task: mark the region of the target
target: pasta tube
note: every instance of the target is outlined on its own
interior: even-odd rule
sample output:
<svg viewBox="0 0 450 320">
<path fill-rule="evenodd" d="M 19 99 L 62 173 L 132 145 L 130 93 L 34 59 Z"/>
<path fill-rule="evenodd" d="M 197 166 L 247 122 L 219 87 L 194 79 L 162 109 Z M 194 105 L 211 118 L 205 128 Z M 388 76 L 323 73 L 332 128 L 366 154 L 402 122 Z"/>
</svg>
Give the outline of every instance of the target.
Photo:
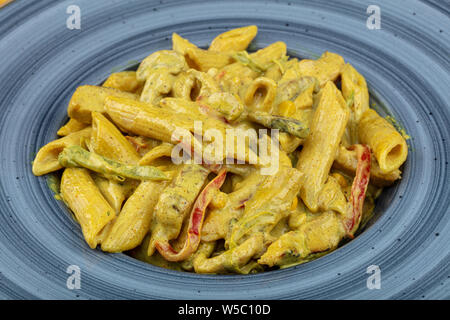
<svg viewBox="0 0 450 320">
<path fill-rule="evenodd" d="M 210 51 L 224 52 L 231 51 L 241 51 L 246 49 L 257 33 L 257 26 L 252 25 L 244 27 L 233 29 L 223 33 L 214 38 L 210 45 L 208 49 Z"/>
<path fill-rule="evenodd" d="M 149 165 L 155 160 L 162 157 L 169 157 L 171 156 L 174 145 L 167 143 L 162 143 L 162 144 L 152 149 L 142 157 L 139 161 L 139 165 Z"/>
<path fill-rule="evenodd" d="M 68 112 L 69 117 L 84 123 L 89 124 L 91 123 L 91 112 L 96 111 L 102 113 L 104 112 L 104 106 L 106 97 L 111 96 L 133 99 L 138 99 L 137 95 L 112 88 L 86 85 L 77 88 L 69 103 Z"/>
<path fill-rule="evenodd" d="M 277 84 L 272 80 L 268 78 L 263 77 L 259 77 L 253 81 L 247 89 L 244 100 L 245 105 L 252 111 L 263 111 L 270 114 L 272 113 L 277 90 Z"/>
<path fill-rule="evenodd" d="M 391 124 L 377 114 L 375 110 L 369 109 L 362 116 L 358 128 L 359 136 L 362 143 L 368 144 L 373 151 L 382 173 L 386 174 L 398 169 L 406 160 L 408 152 L 408 148 L 405 139 L 396 130 Z"/>
<path fill-rule="evenodd" d="M 126 92 L 134 93 L 139 94 L 143 87 L 144 83 L 143 81 L 137 79 L 136 72 L 134 71 L 121 71 L 123 72 L 112 73 L 101 86 L 105 87 L 114 88 Z"/>
<path fill-rule="evenodd" d="M 140 156 L 132 145 L 112 123 L 101 114 L 97 112 L 92 112 L 92 131 L 90 147 L 94 152 L 102 156 L 127 164 L 137 164 L 140 158 Z"/>
<path fill-rule="evenodd" d="M 250 54 L 250 58 L 257 64 L 261 66 L 267 66 L 266 70 L 269 65 L 275 61 L 279 60 L 286 56 L 287 48 L 284 42 L 279 41 L 272 44 L 255 52 Z"/>
<path fill-rule="evenodd" d="M 359 142 L 358 135 L 358 124 L 364 112 L 369 109 L 369 94 L 366 82 L 363 76 L 357 72 L 354 67 L 347 63 L 342 69 L 341 80 L 342 92 L 343 96 L 348 103 L 351 111 L 348 127 L 349 132 L 349 142 L 352 144 Z"/>
<path fill-rule="evenodd" d="M 112 226 L 108 234 L 101 244 L 101 250 L 109 252 L 120 252 L 130 250 L 138 246 L 143 240 L 150 229 L 154 208 L 167 183 L 166 182 L 146 181 L 142 181 L 131 196 L 127 200 L 117 218 L 112 222 Z"/>
<path fill-rule="evenodd" d="M 317 78 L 321 87 L 322 87 L 329 81 L 335 81 L 339 76 L 344 65 L 344 59 L 339 55 L 334 53 L 328 52 L 324 52 L 318 60 L 312 60 L 304 59 L 299 62 L 299 71 L 302 76 L 311 76 Z"/>
<path fill-rule="evenodd" d="M 343 146 L 339 146 L 338 153 L 333 165 L 334 168 L 341 170 L 350 175 L 355 175 L 357 168 L 357 155 L 355 150 L 349 150 Z M 392 185 L 395 181 L 401 178 L 401 172 L 397 169 L 390 172 L 386 174 L 382 173 L 380 168 L 375 158 L 371 156 L 371 168 L 370 183 L 376 186 L 381 187 Z"/>
<path fill-rule="evenodd" d="M 269 241 L 269 233 L 281 219 L 289 213 L 290 208 L 300 189 L 301 184 L 300 181 L 303 174 L 294 168 L 285 167 L 281 167 L 276 174 L 266 177 L 266 179 L 256 191 L 252 198 L 245 203 L 244 213 L 233 227 L 228 242 L 229 248 L 233 248 L 239 245 L 246 238 L 250 235 L 254 235 L 259 233 L 263 234 L 265 241 Z"/>
<path fill-rule="evenodd" d="M 69 121 L 63 126 L 58 130 L 57 135 L 62 136 L 66 136 L 73 133 L 81 130 L 89 126 L 89 125 L 78 121 L 74 119 L 69 119 Z"/>
<path fill-rule="evenodd" d="M 214 52 L 197 48 L 190 47 L 185 49 L 185 57 L 187 62 L 191 68 L 204 72 L 206 72 L 212 68 L 220 69 L 233 62 L 233 60 L 229 53 Z"/>
<path fill-rule="evenodd" d="M 73 212 L 81 226 L 84 237 L 87 243 L 91 248 L 95 248 L 100 242 L 101 232 L 108 223 L 114 219 L 115 215 L 114 211 L 108 203 L 103 197 L 87 170 L 83 168 L 68 168 L 64 170 L 61 181 L 61 196 Z"/>
<path fill-rule="evenodd" d="M 131 191 L 136 187 L 135 182 L 130 180 L 123 183 L 119 183 L 113 180 L 110 180 L 98 174 L 93 175 L 93 179 L 100 191 L 104 197 L 115 211 L 116 215 L 120 212 L 123 202 Z"/>
<path fill-rule="evenodd" d="M 181 36 L 176 33 L 173 33 L 172 36 L 172 46 L 173 50 L 184 56 L 187 48 L 196 48 L 197 46 L 193 44 L 186 39 L 182 38 Z"/>
<path fill-rule="evenodd" d="M 64 137 L 50 142 L 39 150 L 33 162 L 32 170 L 34 175 L 38 176 L 46 174 L 64 168 L 58 161 L 58 157 L 65 147 L 76 145 L 82 145 L 85 140 L 89 139 L 92 131 L 91 127 L 89 127 L 76 132 L 75 132 Z"/>
<path fill-rule="evenodd" d="M 323 186 L 326 181 L 349 118 L 349 111 L 340 92 L 333 83 L 329 80 L 322 90 L 318 105 L 311 122 L 310 133 L 306 139 L 299 157 L 297 164 L 297 169 L 304 173 L 303 184 L 300 191 L 300 195 L 306 206 L 313 212 L 318 212 L 318 196 Z"/>
</svg>

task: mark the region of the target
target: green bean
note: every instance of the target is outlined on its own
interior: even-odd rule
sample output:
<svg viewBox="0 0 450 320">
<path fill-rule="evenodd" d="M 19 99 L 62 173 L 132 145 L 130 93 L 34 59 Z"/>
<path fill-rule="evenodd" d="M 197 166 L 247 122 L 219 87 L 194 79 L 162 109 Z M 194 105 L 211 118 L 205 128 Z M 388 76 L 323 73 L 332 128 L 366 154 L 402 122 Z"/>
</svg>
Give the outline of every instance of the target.
<svg viewBox="0 0 450 320">
<path fill-rule="evenodd" d="M 58 158 L 59 163 L 64 167 L 83 167 L 102 174 L 106 176 L 107 178 L 122 182 L 127 178 L 142 180 L 168 180 L 169 178 L 162 171 L 155 167 L 149 166 L 128 165 L 111 159 L 106 158 L 95 153 L 87 151 L 81 147 L 76 145 L 74 146 L 66 147 L 60 154 Z"/>
</svg>

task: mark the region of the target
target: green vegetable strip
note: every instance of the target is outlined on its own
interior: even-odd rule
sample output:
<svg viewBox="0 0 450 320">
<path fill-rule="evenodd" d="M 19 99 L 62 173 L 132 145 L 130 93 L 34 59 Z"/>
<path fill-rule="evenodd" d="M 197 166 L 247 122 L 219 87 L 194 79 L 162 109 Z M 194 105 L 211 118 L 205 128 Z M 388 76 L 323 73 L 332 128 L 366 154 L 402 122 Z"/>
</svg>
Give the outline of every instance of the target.
<svg viewBox="0 0 450 320">
<path fill-rule="evenodd" d="M 58 160 L 63 167 L 84 167 L 93 171 L 103 174 L 109 178 L 122 182 L 127 178 L 142 180 L 168 180 L 169 178 L 162 171 L 155 167 L 149 166 L 141 166 L 124 164 L 111 159 L 106 158 L 95 153 L 87 151 L 81 147 L 74 145 L 75 146 L 66 147 L 60 154 Z"/>
<path fill-rule="evenodd" d="M 305 124 L 298 120 L 290 118 L 279 116 L 272 115 L 260 112 L 248 113 L 248 118 L 252 121 L 256 122 L 267 127 L 274 129 L 278 129 L 281 131 L 286 132 L 296 137 L 301 138 L 306 138 L 309 133 L 309 128 Z"/>
</svg>

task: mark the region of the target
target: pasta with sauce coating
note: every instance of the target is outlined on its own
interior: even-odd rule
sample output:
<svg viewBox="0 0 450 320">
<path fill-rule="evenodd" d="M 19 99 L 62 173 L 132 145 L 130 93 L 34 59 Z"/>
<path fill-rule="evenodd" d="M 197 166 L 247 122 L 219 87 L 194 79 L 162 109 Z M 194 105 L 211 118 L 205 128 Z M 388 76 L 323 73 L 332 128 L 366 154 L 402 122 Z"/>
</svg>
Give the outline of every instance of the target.
<svg viewBox="0 0 450 320">
<path fill-rule="evenodd" d="M 364 75 L 337 53 L 326 52 L 316 59 L 302 59 L 288 56 L 286 43 L 279 41 L 253 52 L 246 51 L 258 32 L 257 26 L 250 25 L 226 31 L 213 37 L 209 46 L 198 46 L 176 33 L 172 33 L 172 47 L 150 53 L 139 65 L 137 69 L 112 73 L 101 86 L 83 85 L 77 88 L 71 98 L 67 110 L 70 120 L 58 130 L 59 138 L 42 147 L 37 154 L 32 169 L 35 176 L 62 170 L 60 197 L 77 218 L 87 245 L 108 252 L 123 252 L 145 262 L 179 271 L 213 274 L 246 274 L 284 268 L 313 260 L 334 250 L 343 242 L 354 238 L 364 227 L 370 218 L 383 187 L 391 185 L 401 178 L 401 167 L 407 157 L 408 147 L 402 135 L 369 105 L 370 95 Z"/>
</svg>

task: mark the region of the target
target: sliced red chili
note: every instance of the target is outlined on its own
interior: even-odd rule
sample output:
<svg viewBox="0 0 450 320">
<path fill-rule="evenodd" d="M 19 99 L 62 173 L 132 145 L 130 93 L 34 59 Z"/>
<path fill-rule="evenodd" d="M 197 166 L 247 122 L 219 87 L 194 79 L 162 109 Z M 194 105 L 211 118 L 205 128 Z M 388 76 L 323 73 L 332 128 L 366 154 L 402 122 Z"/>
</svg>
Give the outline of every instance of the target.
<svg viewBox="0 0 450 320">
<path fill-rule="evenodd" d="M 358 162 L 355 177 L 352 184 L 349 207 L 349 212 L 348 217 L 344 222 L 344 224 L 348 237 L 352 238 L 360 223 L 362 215 L 364 202 L 365 197 L 370 177 L 371 155 L 370 148 L 366 145 L 359 144 L 349 147 L 350 150 L 356 150 Z"/>
</svg>

